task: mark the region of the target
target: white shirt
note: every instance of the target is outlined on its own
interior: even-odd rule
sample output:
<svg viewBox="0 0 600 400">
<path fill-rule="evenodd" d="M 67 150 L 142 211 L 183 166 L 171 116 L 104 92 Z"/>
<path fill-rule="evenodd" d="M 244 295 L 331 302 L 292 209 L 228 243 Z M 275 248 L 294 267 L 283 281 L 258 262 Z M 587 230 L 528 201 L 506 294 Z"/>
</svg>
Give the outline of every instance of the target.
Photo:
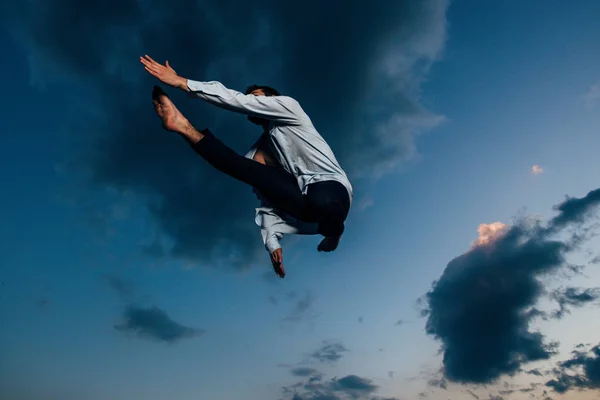
<svg viewBox="0 0 600 400">
<path fill-rule="evenodd" d="M 261 96 L 247 95 L 227 88 L 218 81 L 203 82 L 188 80 L 187 85 L 193 95 L 222 108 L 232 111 L 265 119 L 270 122 L 268 131 L 271 151 L 283 169 L 295 176 L 302 193 L 306 195 L 308 185 L 316 182 L 332 180 L 340 182 L 347 188 L 351 204 L 353 197 L 353 188 L 330 147 L 316 129 L 308 116 L 297 101 L 287 96 Z M 263 240 L 268 251 L 271 252 L 280 247 L 279 241 L 284 233 L 316 234 L 316 224 L 308 224 L 273 210 L 265 199 L 261 199 L 261 207 L 257 208 L 255 222 L 261 227 Z M 245 156 L 252 159 L 256 150 L 256 144 Z"/>
</svg>

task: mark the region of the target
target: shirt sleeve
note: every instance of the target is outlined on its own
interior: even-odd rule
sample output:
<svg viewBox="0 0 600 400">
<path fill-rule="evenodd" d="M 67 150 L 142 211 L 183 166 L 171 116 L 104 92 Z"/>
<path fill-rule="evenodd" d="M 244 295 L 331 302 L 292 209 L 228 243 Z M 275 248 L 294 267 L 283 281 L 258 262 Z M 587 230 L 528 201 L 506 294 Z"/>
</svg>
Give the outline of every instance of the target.
<svg viewBox="0 0 600 400">
<path fill-rule="evenodd" d="M 273 208 L 263 199 L 261 202 L 261 207 L 256 208 L 256 214 L 255 221 L 261 229 L 261 233 L 266 250 L 271 253 L 281 247 L 280 241 L 282 240 L 284 234 L 300 234 L 309 235 L 318 233 L 318 224 L 300 221 L 283 213 L 279 213 Z"/>
<path fill-rule="evenodd" d="M 256 96 L 251 94 L 246 95 L 234 90 L 227 88 L 218 81 L 202 82 L 187 79 L 187 84 L 192 96 L 198 97 L 212 104 L 228 110 L 248 115 L 289 124 L 295 124 L 298 120 L 298 112 L 294 112 L 296 107 L 296 101 L 287 96 Z"/>
</svg>

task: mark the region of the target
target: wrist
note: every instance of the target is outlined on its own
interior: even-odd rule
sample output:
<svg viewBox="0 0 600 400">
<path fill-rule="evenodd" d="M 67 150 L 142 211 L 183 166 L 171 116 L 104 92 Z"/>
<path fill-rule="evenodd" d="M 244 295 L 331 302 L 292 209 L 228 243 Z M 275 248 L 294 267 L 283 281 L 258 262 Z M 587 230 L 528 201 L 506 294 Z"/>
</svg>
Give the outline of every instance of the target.
<svg viewBox="0 0 600 400">
<path fill-rule="evenodd" d="M 185 91 L 188 92 L 190 91 L 187 83 L 188 79 L 183 77 L 180 77 L 179 83 L 178 86 L 180 89 Z"/>
</svg>

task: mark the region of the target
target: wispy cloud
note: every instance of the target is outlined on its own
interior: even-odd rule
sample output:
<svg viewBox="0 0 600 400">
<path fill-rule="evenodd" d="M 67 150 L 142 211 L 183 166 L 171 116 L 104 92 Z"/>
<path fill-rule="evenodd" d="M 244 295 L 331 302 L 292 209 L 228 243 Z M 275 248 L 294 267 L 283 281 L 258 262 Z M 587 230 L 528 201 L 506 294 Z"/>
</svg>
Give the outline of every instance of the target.
<svg viewBox="0 0 600 400">
<path fill-rule="evenodd" d="M 134 292 L 134 287 L 133 283 L 116 276 L 108 274 L 101 276 L 115 292 L 120 296 L 123 301 L 132 301 L 132 296 Z"/>
<path fill-rule="evenodd" d="M 558 289 L 551 294 L 551 298 L 557 302 L 560 308 L 553 313 L 553 317 L 557 318 L 561 318 L 566 314 L 570 313 L 570 308 L 581 307 L 596 302 L 600 297 L 600 288 L 586 288 L 588 289 L 569 287 L 565 289 Z"/>
<path fill-rule="evenodd" d="M 600 100 L 600 82 L 598 82 L 590 87 L 587 93 L 583 96 L 586 107 L 590 108 L 594 106 L 597 101 Z"/>
<path fill-rule="evenodd" d="M 558 276 L 559 272 L 569 267 L 565 258 L 568 253 L 576 249 L 582 239 L 575 234 L 568 235 L 564 228 L 571 226 L 580 226 L 586 221 L 600 201 L 600 190 L 595 190 L 580 198 L 568 198 L 554 208 L 559 213 L 544 226 L 540 221 L 523 218 L 508 226 L 499 223 L 479 226 L 480 238 L 470 250 L 450 261 L 440 278 L 426 295 L 426 332 L 442 343 L 444 377 L 453 382 L 484 384 L 496 382 L 502 375 L 512 375 L 521 371 L 523 365 L 534 361 L 547 360 L 557 353 L 557 344 L 548 340 L 541 332 L 532 330 L 529 326 L 538 313 L 532 312 L 537 301 L 547 292 L 539 278 L 546 276 Z M 580 304 L 583 298 L 579 297 L 580 292 L 563 292 L 559 298 L 564 307 Z M 551 235 L 558 233 L 567 234 L 564 240 L 552 239 Z"/>
<path fill-rule="evenodd" d="M 304 296 L 294 302 L 293 306 L 289 314 L 283 318 L 283 322 L 287 323 L 291 323 L 303 321 L 310 320 L 317 318 L 318 314 L 314 309 L 315 299 L 316 301 L 314 294 L 310 291 L 305 291 Z M 293 292 L 287 295 L 287 300 L 292 300 L 296 298 L 297 294 Z"/>
<path fill-rule="evenodd" d="M 309 359 L 316 361 L 320 363 L 332 363 L 336 362 L 341 359 L 348 350 L 341 342 L 333 342 L 325 341 L 319 349 L 310 354 Z"/>
</svg>

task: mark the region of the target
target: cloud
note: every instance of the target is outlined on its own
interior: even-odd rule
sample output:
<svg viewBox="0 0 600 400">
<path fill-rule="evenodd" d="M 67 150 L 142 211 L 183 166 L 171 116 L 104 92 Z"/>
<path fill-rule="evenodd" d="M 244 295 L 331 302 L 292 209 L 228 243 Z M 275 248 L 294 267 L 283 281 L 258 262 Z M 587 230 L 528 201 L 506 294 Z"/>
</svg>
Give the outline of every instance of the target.
<svg viewBox="0 0 600 400">
<path fill-rule="evenodd" d="M 321 347 L 309 355 L 309 359 L 322 363 L 332 363 L 336 362 L 343 357 L 343 353 L 348 352 L 348 349 L 340 342 L 332 342 L 324 341 Z"/>
<path fill-rule="evenodd" d="M 131 332 L 143 337 L 169 343 L 174 343 L 186 338 L 191 338 L 203 335 L 206 331 L 188 327 L 174 321 L 168 316 L 166 312 L 156 307 L 144 308 L 130 306 L 125 309 L 123 317 L 124 323 L 115 326 L 116 330 L 124 332 Z"/>
<path fill-rule="evenodd" d="M 364 323 L 364 319 L 361 315 L 358 319 L 358 321 L 361 325 L 362 324 Z"/>
<path fill-rule="evenodd" d="M 490 224 L 480 224 L 478 228 L 479 238 L 473 243 L 473 247 L 485 245 L 496 239 L 502 235 L 506 231 L 507 227 L 504 223 L 500 222 L 495 222 Z"/>
<path fill-rule="evenodd" d="M 562 229 L 568 224 L 577 223 L 583 223 L 586 217 L 589 217 L 591 213 L 600 202 L 600 188 L 591 191 L 582 198 L 567 197 L 563 202 L 553 208 L 560 213 L 550 221 L 549 228 L 550 232 Z"/>
<path fill-rule="evenodd" d="M 533 167 L 531 169 L 531 173 L 535 175 L 538 175 L 543 173 L 544 171 L 542 167 L 538 165 L 533 165 Z"/>
<path fill-rule="evenodd" d="M 600 296 L 600 288 L 588 288 L 586 289 L 570 287 L 562 290 L 557 290 L 550 295 L 552 299 L 558 302 L 560 308 L 553 313 L 553 317 L 558 318 L 562 318 L 565 314 L 570 313 L 569 307 L 581 307 L 598 300 Z"/>
<path fill-rule="evenodd" d="M 345 400 L 349 399 L 358 400 L 398 400 L 394 398 L 386 398 L 380 397 L 375 394 L 379 388 L 370 379 L 354 375 L 348 375 L 338 379 L 335 377 L 326 381 L 325 380 L 313 381 L 304 381 L 283 387 L 283 395 L 287 395 L 286 399 L 297 400 Z"/>
<path fill-rule="evenodd" d="M 318 376 L 322 375 L 319 371 L 313 368 L 301 367 L 296 367 L 291 370 L 291 372 L 294 376 L 303 377 L 311 377 Z"/>
<path fill-rule="evenodd" d="M 315 319 L 319 315 L 312 309 L 314 308 L 315 298 L 311 291 L 306 291 L 304 296 L 295 302 L 291 311 L 287 316 L 283 318 L 283 322 L 297 322 L 307 320 L 311 320 Z M 297 295 L 295 292 L 291 292 L 286 296 L 286 300 L 290 301 L 295 299 Z"/>
<path fill-rule="evenodd" d="M 595 190 L 580 198 L 568 198 L 554 208 L 559 213 L 544 226 L 538 220 L 519 218 L 511 227 L 498 223 L 479 226 L 480 237 L 469 251 L 455 258 L 448 263 L 440 279 L 432 284 L 432 288 L 425 296 L 426 333 L 440 342 L 443 356 L 443 374 L 449 381 L 463 383 L 488 384 L 497 381 L 502 375 L 513 375 L 522 370 L 522 366 L 530 362 L 550 359 L 556 352 L 556 343 L 551 342 L 540 332 L 531 330 L 531 321 L 540 314 L 535 312 L 535 303 L 548 292 L 539 278 L 555 275 L 569 267 L 565 258 L 567 254 L 577 248 L 580 239 L 573 233 L 563 240 L 552 239 L 551 235 L 573 225 L 580 226 L 591 214 L 592 208 L 600 202 L 599 190 Z M 566 305 L 572 306 L 581 303 L 580 292 L 565 292 L 558 298 Z"/>
<path fill-rule="evenodd" d="M 133 333 L 142 338 L 148 338 L 169 343 L 174 343 L 186 338 L 191 338 L 203 335 L 205 331 L 201 329 L 197 329 L 185 326 L 175 321 L 163 310 L 155 306 L 151 307 L 147 307 L 137 306 L 134 298 L 135 292 L 135 287 L 133 283 L 114 275 L 106 274 L 102 277 L 108 284 L 119 296 L 124 304 L 121 323 L 114 326 L 116 331 Z"/>
<path fill-rule="evenodd" d="M 49 88 L 69 102 L 64 110 L 68 148 L 62 150 L 70 155 L 63 168 L 73 177 L 73 187 L 89 201 L 91 211 L 116 200 L 104 192 L 104 188 L 133 194 L 129 210 L 145 210 L 157 229 L 159 240 L 147 242 L 152 254 L 174 257 L 188 264 L 246 268 L 264 254 L 259 232 L 252 219 L 256 200 L 248 187 L 209 168 L 181 139 L 162 130 L 150 104 L 151 80 L 140 65 L 138 56 L 148 54 L 161 61 L 167 59 L 181 75 L 194 79 L 216 80 L 241 91 L 250 83 L 267 83 L 298 99 L 359 188 L 359 177 L 369 179 L 416 155 L 416 138 L 445 120 L 420 102 L 420 87 L 431 67 L 441 57 L 445 43 L 448 0 L 401 1 L 385 0 L 370 4 L 357 0 L 346 1 L 343 8 L 317 0 L 298 3 L 240 0 L 227 4 L 216 0 L 157 3 L 132 0 L 33 0 L 6 3 L 1 14 L 15 39 L 27 53 L 33 82 L 42 90 Z M 176 104 L 201 128 L 207 126 L 238 152 L 244 152 L 261 133 L 244 118 L 170 91 Z"/>
<path fill-rule="evenodd" d="M 571 358 L 565 361 L 559 363 L 554 372 L 555 378 L 547 382 L 546 386 L 553 389 L 556 393 L 564 393 L 574 389 L 580 390 L 589 389 L 600 389 L 600 345 L 595 346 L 586 352 L 584 345 L 579 345 L 571 354 Z"/>
<path fill-rule="evenodd" d="M 119 277 L 112 275 L 106 274 L 102 277 L 108 284 L 122 299 L 126 301 L 130 300 L 134 290 L 134 286 L 132 283 L 125 280 Z"/>
<path fill-rule="evenodd" d="M 600 82 L 598 82 L 590 87 L 589 91 L 584 95 L 584 100 L 587 107 L 590 108 L 600 99 Z"/>
<path fill-rule="evenodd" d="M 362 200 L 359 204 L 359 209 L 362 211 L 366 210 L 366 209 L 374 206 L 374 200 L 370 197 L 366 197 L 362 199 Z"/>
</svg>

